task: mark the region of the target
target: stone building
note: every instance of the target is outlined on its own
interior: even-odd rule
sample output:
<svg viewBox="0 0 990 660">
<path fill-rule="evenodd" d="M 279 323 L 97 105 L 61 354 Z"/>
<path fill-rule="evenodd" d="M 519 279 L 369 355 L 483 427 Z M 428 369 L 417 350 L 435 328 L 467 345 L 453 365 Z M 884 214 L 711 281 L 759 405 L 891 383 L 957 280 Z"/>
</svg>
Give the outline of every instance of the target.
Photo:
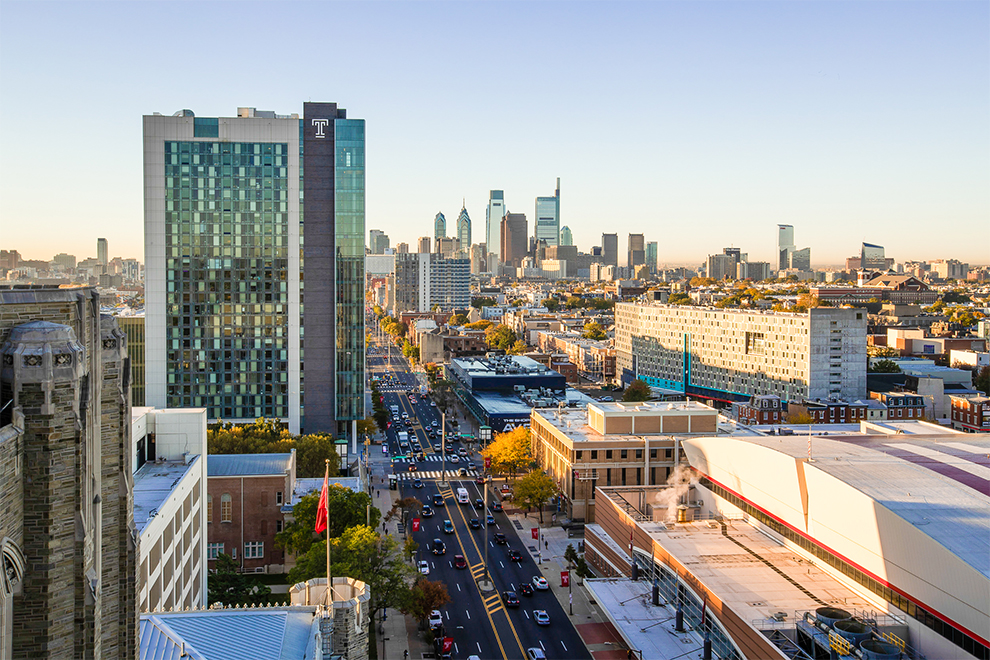
<svg viewBox="0 0 990 660">
<path fill-rule="evenodd" d="M 130 428 L 130 368 L 125 336 L 111 317 L 101 316 L 99 294 L 91 288 L 64 289 L 21 287 L 0 289 L 0 544 L 0 658 L 136 658 L 138 647 L 136 532 L 133 524 Z"/>
</svg>

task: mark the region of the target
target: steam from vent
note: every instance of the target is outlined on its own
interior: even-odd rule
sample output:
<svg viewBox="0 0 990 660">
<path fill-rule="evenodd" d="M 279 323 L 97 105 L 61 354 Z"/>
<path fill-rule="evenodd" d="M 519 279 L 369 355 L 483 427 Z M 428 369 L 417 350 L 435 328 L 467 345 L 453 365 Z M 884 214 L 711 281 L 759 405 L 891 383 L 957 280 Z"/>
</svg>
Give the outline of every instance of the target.
<svg viewBox="0 0 990 660">
<path fill-rule="evenodd" d="M 683 495 L 687 494 L 690 486 L 691 474 L 690 469 L 682 465 L 678 465 L 666 481 L 667 488 L 660 490 L 656 495 L 654 508 L 666 509 L 665 521 L 676 521 L 677 508 Z"/>
</svg>

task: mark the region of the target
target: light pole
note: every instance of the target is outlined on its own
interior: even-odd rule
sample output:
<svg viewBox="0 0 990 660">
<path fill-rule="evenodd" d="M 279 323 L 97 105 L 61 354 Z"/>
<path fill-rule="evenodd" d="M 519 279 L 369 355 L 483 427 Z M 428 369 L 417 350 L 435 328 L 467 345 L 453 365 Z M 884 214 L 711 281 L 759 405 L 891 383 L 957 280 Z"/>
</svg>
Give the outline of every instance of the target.
<svg viewBox="0 0 990 660">
<path fill-rule="evenodd" d="M 482 462 L 481 468 L 485 471 L 484 498 L 484 503 L 486 515 L 485 523 L 484 550 L 485 583 L 479 585 L 483 591 L 492 591 L 493 585 L 490 575 L 488 559 L 489 540 L 488 535 L 488 530 L 489 526 L 487 522 L 488 508 L 488 500 L 491 481 L 491 476 L 488 470 Z M 486 442 L 491 436 L 491 428 L 487 426 L 483 426 L 479 428 L 479 441 Z"/>
<path fill-rule="evenodd" d="M 441 427 L 441 456 L 442 464 L 440 487 L 446 488 L 448 484 L 446 472 L 446 446 L 445 417 L 445 412 L 441 409 L 441 416 L 442 420 Z"/>
</svg>

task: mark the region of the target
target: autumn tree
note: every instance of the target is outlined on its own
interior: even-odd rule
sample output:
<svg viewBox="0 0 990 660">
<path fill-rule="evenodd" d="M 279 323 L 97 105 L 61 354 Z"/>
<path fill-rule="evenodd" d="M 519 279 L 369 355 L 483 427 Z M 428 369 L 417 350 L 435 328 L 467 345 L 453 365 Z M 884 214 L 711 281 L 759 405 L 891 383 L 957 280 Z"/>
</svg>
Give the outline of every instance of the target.
<svg viewBox="0 0 990 660">
<path fill-rule="evenodd" d="M 499 324 L 488 327 L 485 331 L 485 339 L 486 343 L 490 348 L 503 350 L 507 351 L 512 348 L 517 340 L 515 333 L 507 326 L 503 324 Z"/>
<path fill-rule="evenodd" d="M 483 456 L 491 459 L 491 471 L 497 473 L 514 475 L 521 469 L 532 463 L 531 442 L 529 429 L 520 426 L 508 432 L 495 435 L 493 441 L 481 452 Z"/>
<path fill-rule="evenodd" d="M 317 535 L 314 531 L 320 494 L 315 492 L 305 496 L 293 507 L 293 521 L 286 523 L 283 531 L 275 535 L 276 546 L 297 555 L 305 554 L 315 542 L 329 532 L 331 539 L 342 535 L 347 528 L 366 524 L 369 520 L 368 506 L 371 505 L 370 514 L 371 527 L 376 529 L 381 518 L 381 512 L 372 505 L 372 498 L 364 492 L 356 492 L 337 484 L 331 484 L 328 488 L 328 526 L 327 531 Z"/>
<path fill-rule="evenodd" d="M 466 324 L 469 322 L 467 317 L 463 314 L 455 313 L 448 319 L 447 324 L 451 326 L 461 326 Z"/>
<path fill-rule="evenodd" d="M 423 624 L 428 618 L 433 609 L 439 609 L 451 601 L 446 585 L 441 581 L 436 581 L 421 577 L 411 588 L 408 601 L 402 610 L 404 614 L 411 615 Z"/>
<path fill-rule="evenodd" d="M 404 525 L 408 526 L 410 519 L 422 510 L 423 503 L 417 497 L 406 497 L 396 501 L 385 517 L 386 521 L 397 519 Z"/>
<path fill-rule="evenodd" d="M 513 499 L 516 504 L 527 507 L 527 515 L 530 508 L 534 507 L 538 509 L 541 523 L 543 522 L 543 507 L 549 499 L 557 493 L 557 486 L 549 476 L 541 469 L 537 469 L 530 472 L 515 483 L 513 487 Z"/>
<path fill-rule="evenodd" d="M 602 340 L 607 338 L 607 334 L 600 324 L 594 321 L 587 322 L 583 328 L 582 337 L 584 338 L 594 340 Z"/>
<path fill-rule="evenodd" d="M 649 400 L 652 395 L 652 391 L 649 385 L 644 381 L 640 379 L 636 379 L 624 392 L 622 400 L 625 402 L 640 402 Z"/>
<path fill-rule="evenodd" d="M 325 475 L 326 460 L 330 460 L 331 476 L 336 476 L 339 463 L 339 458 L 331 435 L 322 433 L 302 435 L 294 435 L 280 425 L 279 420 L 259 418 L 250 424 L 242 425 L 222 422 L 208 426 L 208 454 L 219 454 L 290 453 L 295 448 L 297 475 L 301 477 L 317 477 Z"/>
<path fill-rule="evenodd" d="M 514 344 L 507 350 L 508 354 L 513 355 L 522 355 L 528 350 L 528 346 L 521 340 L 516 340 Z"/>
<path fill-rule="evenodd" d="M 480 320 L 470 323 L 464 326 L 466 329 L 477 330 L 485 330 L 495 324 L 491 321 L 486 319 L 480 319 Z"/>
</svg>

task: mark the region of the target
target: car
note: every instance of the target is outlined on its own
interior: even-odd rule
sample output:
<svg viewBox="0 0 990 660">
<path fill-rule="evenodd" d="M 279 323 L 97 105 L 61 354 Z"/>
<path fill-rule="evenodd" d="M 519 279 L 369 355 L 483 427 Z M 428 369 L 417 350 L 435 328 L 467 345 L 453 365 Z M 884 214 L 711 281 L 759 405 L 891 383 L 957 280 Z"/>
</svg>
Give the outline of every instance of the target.
<svg viewBox="0 0 990 660">
<path fill-rule="evenodd" d="M 443 625 L 443 620 L 442 613 L 438 610 L 432 610 L 429 617 L 429 624 L 431 629 L 438 627 Z"/>
<path fill-rule="evenodd" d="M 432 401 L 430 401 L 430 406 L 432 407 L 436 407 L 436 403 Z"/>
<path fill-rule="evenodd" d="M 503 511 L 503 507 L 501 503 L 496 501 L 497 502 L 493 502 L 491 507 L 493 511 Z"/>
<path fill-rule="evenodd" d="M 540 576 L 533 576 L 532 583 L 533 587 L 537 590 L 548 590 L 549 586 L 547 581 L 544 577 Z"/>
<path fill-rule="evenodd" d="M 505 534 L 500 532 L 496 532 L 493 536 L 493 540 L 495 544 L 503 545 L 507 544 L 507 540 Z"/>
<path fill-rule="evenodd" d="M 452 522 L 449 519 L 444 521 L 443 526 L 443 532 L 449 534 L 453 534 L 455 530 Z"/>
<path fill-rule="evenodd" d="M 444 555 L 446 551 L 446 548 L 444 543 L 441 539 L 437 538 L 432 541 L 432 553 L 435 555 Z"/>
<path fill-rule="evenodd" d="M 477 497 L 474 501 L 474 508 L 477 509 L 484 509 L 484 503 L 482 499 Z"/>
<path fill-rule="evenodd" d="M 440 425 L 439 422 L 435 421 L 432 422 L 432 427 L 437 428 L 439 428 Z"/>
<path fill-rule="evenodd" d="M 425 461 L 425 455 L 420 451 L 421 452 L 416 455 L 416 460 L 419 461 Z"/>
<path fill-rule="evenodd" d="M 488 514 L 487 516 L 487 520 L 486 521 L 487 525 L 492 525 L 496 524 L 496 520 L 492 514 Z"/>
<path fill-rule="evenodd" d="M 416 402 L 416 398 L 411 396 L 410 395 L 409 400 L 411 404 L 415 404 Z"/>
<path fill-rule="evenodd" d="M 476 477 L 475 482 L 477 484 L 481 485 L 485 484 L 485 477 L 480 475 Z"/>
<path fill-rule="evenodd" d="M 448 457 L 448 461 L 452 463 L 459 463 L 459 457 L 455 454 L 453 454 Z"/>
<path fill-rule="evenodd" d="M 434 507 L 445 507 L 445 499 L 443 495 L 439 494 L 434 494 L 432 498 L 432 503 Z"/>
<path fill-rule="evenodd" d="M 419 573 L 425 576 L 430 574 L 429 562 L 422 560 L 418 562 L 417 566 Z"/>
<path fill-rule="evenodd" d="M 544 652 L 541 648 L 535 647 L 527 648 L 526 655 L 526 660 L 546 660 L 546 656 Z"/>
<path fill-rule="evenodd" d="M 468 453 L 466 449 L 462 447 L 458 449 L 458 455 L 463 457 L 467 457 Z"/>
<path fill-rule="evenodd" d="M 421 516 L 425 518 L 429 518 L 434 516 L 434 511 L 432 507 L 428 504 L 424 504 L 422 508 Z"/>
<path fill-rule="evenodd" d="M 463 555 L 454 555 L 454 567 L 457 569 L 467 569 L 467 563 Z"/>
<path fill-rule="evenodd" d="M 464 477 L 468 476 L 468 472 L 466 468 L 462 467 L 458 469 L 458 476 L 460 476 Z"/>
<path fill-rule="evenodd" d="M 510 549 L 508 552 L 508 560 L 515 562 L 522 562 L 522 557 L 521 553 L 517 550 Z"/>
<path fill-rule="evenodd" d="M 480 529 L 481 525 L 480 520 L 476 519 L 478 518 L 473 518 L 469 521 L 469 525 L 471 529 Z"/>
<path fill-rule="evenodd" d="M 610 402 L 614 401 L 614 400 L 612 396 L 604 396 L 599 399 L 602 402 Z"/>
<path fill-rule="evenodd" d="M 518 597 L 514 591 L 507 591 L 503 593 L 503 600 L 506 607 L 519 607 L 520 602 Z"/>
<path fill-rule="evenodd" d="M 418 478 L 413 481 L 413 487 L 418 489 L 424 487 L 424 485 L 421 479 Z"/>
<path fill-rule="evenodd" d="M 409 464 L 407 468 L 408 472 L 414 472 L 418 470 L 418 467 L 414 464 Z"/>
</svg>

